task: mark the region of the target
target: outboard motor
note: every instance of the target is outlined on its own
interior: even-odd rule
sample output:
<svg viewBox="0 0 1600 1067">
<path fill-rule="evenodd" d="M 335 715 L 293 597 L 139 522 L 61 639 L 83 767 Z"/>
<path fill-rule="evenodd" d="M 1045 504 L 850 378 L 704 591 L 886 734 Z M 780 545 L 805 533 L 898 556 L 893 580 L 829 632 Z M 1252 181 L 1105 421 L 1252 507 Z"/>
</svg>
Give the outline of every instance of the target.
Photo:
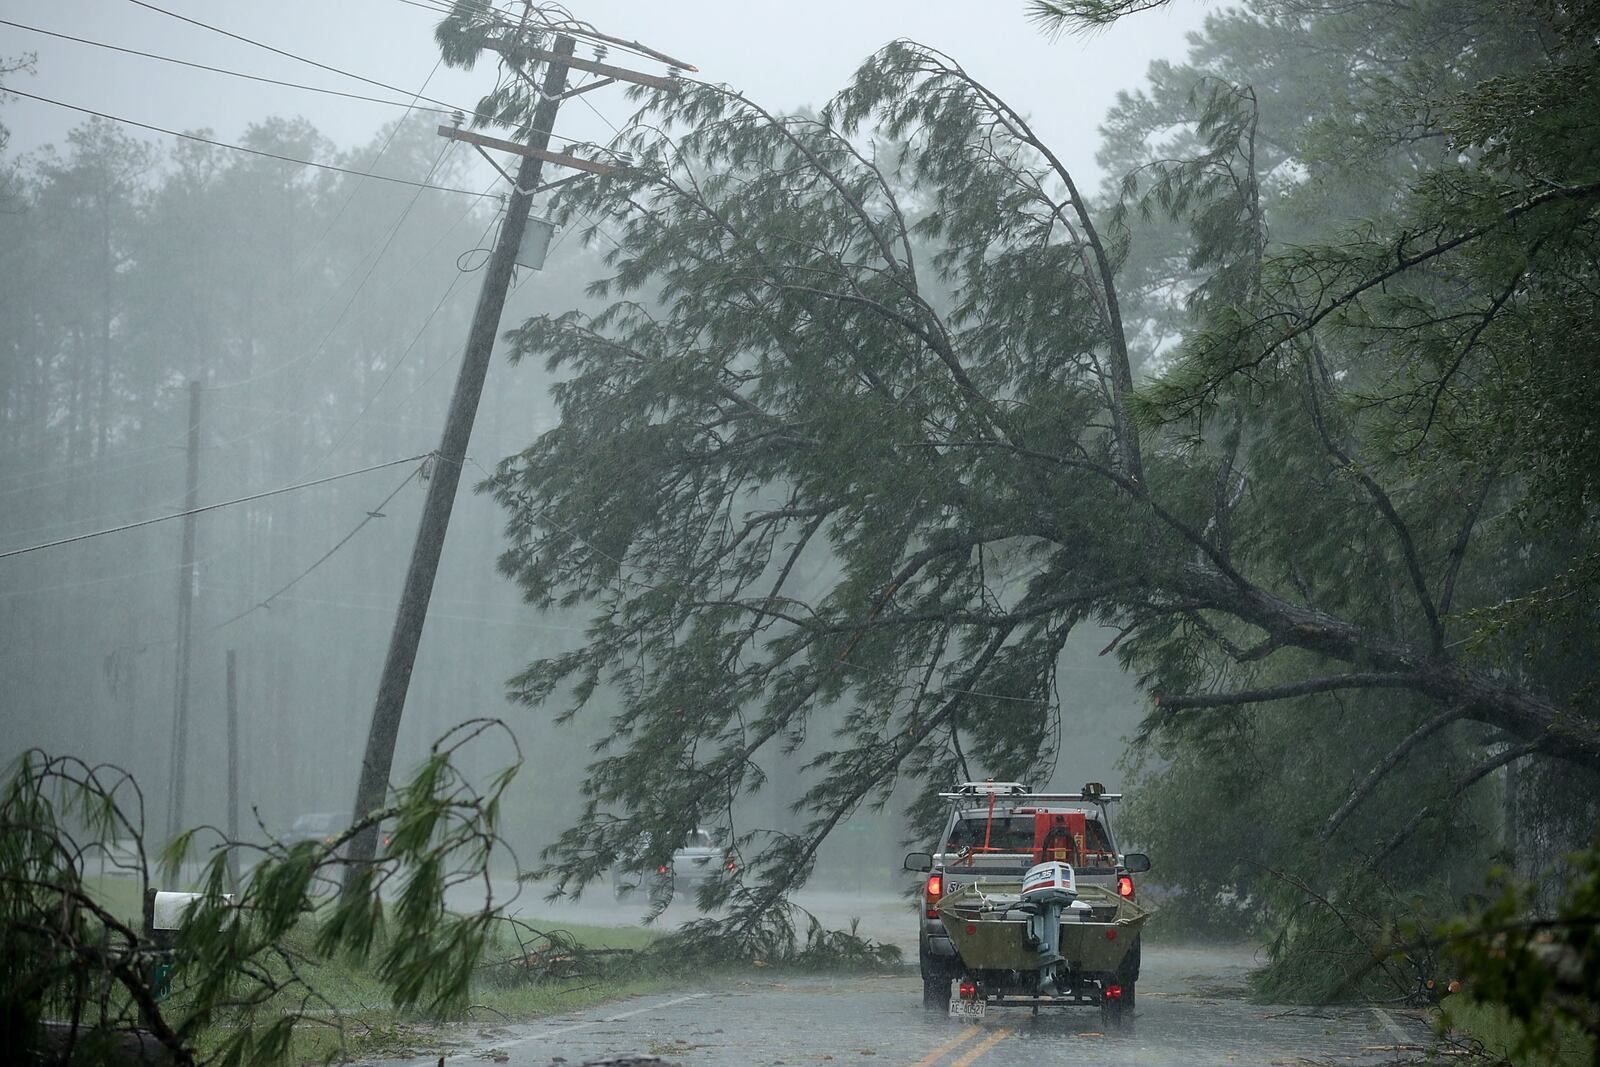
<svg viewBox="0 0 1600 1067">
<path fill-rule="evenodd" d="M 1024 943 L 1037 952 L 1044 964 L 1059 958 L 1062 911 L 1076 901 L 1075 875 L 1070 865 L 1051 861 L 1035 865 L 1026 873 L 1018 907 L 1029 915 L 1024 927 Z"/>
</svg>

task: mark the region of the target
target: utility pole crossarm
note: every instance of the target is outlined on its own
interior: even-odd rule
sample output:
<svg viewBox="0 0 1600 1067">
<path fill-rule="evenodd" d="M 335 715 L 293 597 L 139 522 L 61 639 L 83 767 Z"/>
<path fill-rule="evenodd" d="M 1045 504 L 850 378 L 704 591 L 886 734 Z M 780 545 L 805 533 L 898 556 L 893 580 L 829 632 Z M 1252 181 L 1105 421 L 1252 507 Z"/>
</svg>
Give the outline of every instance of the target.
<svg viewBox="0 0 1600 1067">
<path fill-rule="evenodd" d="M 505 55 L 514 54 L 520 57 L 539 59 L 549 62 L 562 62 L 568 67 L 614 79 L 668 91 L 677 91 L 679 82 L 673 78 L 639 72 L 596 61 L 561 56 L 555 52 L 535 47 L 515 47 L 504 40 L 489 40 L 483 46 Z"/>
<path fill-rule="evenodd" d="M 621 174 L 622 168 L 507 140 L 460 129 L 455 127 L 441 125 L 436 129 L 439 135 L 485 148 L 492 148 L 574 169 L 602 175 Z"/>
</svg>

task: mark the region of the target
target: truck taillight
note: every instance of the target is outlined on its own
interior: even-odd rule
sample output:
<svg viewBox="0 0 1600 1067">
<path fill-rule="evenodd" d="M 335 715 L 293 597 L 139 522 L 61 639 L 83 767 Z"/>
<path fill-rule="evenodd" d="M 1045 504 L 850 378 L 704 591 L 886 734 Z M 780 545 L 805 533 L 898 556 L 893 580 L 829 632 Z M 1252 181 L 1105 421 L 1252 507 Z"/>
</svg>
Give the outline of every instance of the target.
<svg viewBox="0 0 1600 1067">
<path fill-rule="evenodd" d="M 1118 876 L 1117 887 L 1119 895 L 1124 898 L 1133 899 L 1135 895 L 1135 889 L 1133 881 L 1130 875 L 1124 874 Z"/>
<path fill-rule="evenodd" d="M 970 979 L 961 979 L 958 985 L 958 997 L 963 1000 L 977 1000 L 978 991 L 975 982 Z"/>
<path fill-rule="evenodd" d="M 935 906 L 943 893 L 943 882 L 941 874 L 931 874 L 927 880 L 925 890 L 925 909 L 927 918 L 938 918 L 938 913 Z"/>
</svg>

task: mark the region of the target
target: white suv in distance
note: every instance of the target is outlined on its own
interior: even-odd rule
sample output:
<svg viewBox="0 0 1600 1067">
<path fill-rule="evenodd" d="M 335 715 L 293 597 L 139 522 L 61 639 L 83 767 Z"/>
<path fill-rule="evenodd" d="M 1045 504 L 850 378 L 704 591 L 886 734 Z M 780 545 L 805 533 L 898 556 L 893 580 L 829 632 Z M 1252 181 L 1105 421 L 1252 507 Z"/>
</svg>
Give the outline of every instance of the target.
<svg viewBox="0 0 1600 1067">
<path fill-rule="evenodd" d="M 717 835 L 704 828 L 691 831 L 682 845 L 673 851 L 669 863 L 649 869 L 632 862 L 620 863 L 613 867 L 611 877 L 614 895 L 620 900 L 636 895 L 646 899 L 653 897 L 655 888 L 663 882 L 670 882 L 675 893 L 693 893 L 702 884 L 724 872 L 733 873 L 738 867 L 732 852 L 717 844 Z M 641 852 L 648 849 L 648 840 L 641 845 Z"/>
</svg>

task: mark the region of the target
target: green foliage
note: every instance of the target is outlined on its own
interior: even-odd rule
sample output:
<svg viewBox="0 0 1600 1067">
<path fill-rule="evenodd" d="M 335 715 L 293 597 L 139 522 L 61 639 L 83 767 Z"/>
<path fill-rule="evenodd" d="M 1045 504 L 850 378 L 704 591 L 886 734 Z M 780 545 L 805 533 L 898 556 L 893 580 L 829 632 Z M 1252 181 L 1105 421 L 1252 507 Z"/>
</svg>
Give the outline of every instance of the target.
<svg viewBox="0 0 1600 1067">
<path fill-rule="evenodd" d="M 1287 3 L 1262 3 L 1211 17 L 1186 66 L 1154 65 L 1148 90 L 1124 97 L 1111 115 L 1103 157 L 1134 177 L 1116 189 L 1130 233 L 1129 281 L 1140 291 L 1184 293 L 1187 321 L 1163 298 L 1132 305 L 1161 331 L 1162 367 L 1138 397 L 1142 420 L 1215 448 L 1236 432 L 1245 489 L 1231 519 L 1236 555 L 1279 575 L 1278 592 L 1414 644 L 1425 659 L 1483 665 L 1552 700 L 1550 721 L 1584 722 L 1594 679 L 1592 468 L 1577 458 L 1590 442 L 1591 342 L 1595 200 L 1587 105 L 1597 64 L 1588 14 L 1555 5 L 1427 4 L 1310 9 Z M 1450 725 L 1382 772 L 1375 791 L 1362 792 L 1370 768 L 1429 714 L 1427 702 L 1366 699 L 1355 692 L 1330 709 L 1324 696 L 1285 700 L 1273 717 L 1215 709 L 1216 736 L 1159 710 L 1146 724 L 1163 762 L 1147 764 L 1130 812 L 1142 838 L 1197 899 L 1178 898 L 1200 928 L 1228 912 L 1207 900 L 1247 901 L 1277 938 L 1259 989 L 1284 997 L 1321 996 L 1362 966 L 1363 950 L 1331 914 L 1307 923 L 1308 893 L 1262 894 L 1268 864 L 1327 901 L 1366 900 L 1363 937 L 1381 941 L 1393 925 L 1452 914 L 1495 860 L 1549 870 L 1549 852 L 1584 836 L 1595 815 L 1592 789 L 1561 787 L 1564 777 L 1592 783 L 1592 772 L 1535 763 L 1507 781 L 1503 814 L 1495 790 L 1465 791 L 1506 754 L 1509 734 Z M 1208 247 L 1239 262 L 1243 231 L 1217 213 L 1238 203 L 1254 172 L 1270 235 L 1251 292 L 1208 300 L 1217 272 L 1194 269 Z M 1208 627 L 1233 644 L 1228 675 L 1267 685 L 1312 673 L 1310 662 L 1267 673 L 1252 668 L 1255 635 L 1212 616 Z M 1413 859 L 1414 890 L 1391 894 L 1358 881 L 1371 862 L 1397 848 Z M 1194 843 L 1167 822 L 1195 798 L 1206 798 L 1208 833 Z M 1196 631 L 1178 629 L 1154 676 L 1193 648 Z M 1217 103 L 1228 86 L 1255 106 L 1222 123 Z M 1357 815 L 1330 835 L 1326 818 L 1350 797 Z M 1230 178 L 1203 189 L 1222 159 Z"/>
<path fill-rule="evenodd" d="M 561 888 L 582 886 L 625 854 L 658 864 L 694 825 L 728 822 L 741 857 L 740 883 L 709 886 L 706 903 L 726 902 L 752 930 L 783 888 L 806 879 L 820 838 L 859 807 L 886 805 L 898 774 L 941 785 L 957 773 L 949 735 L 962 729 L 974 758 L 1010 777 L 1039 773 L 1056 732 L 1051 697 L 1056 662 L 1072 619 L 1086 617 L 1090 590 L 1124 588 L 1123 561 L 1080 536 L 1076 508 L 1124 511 L 1102 478 L 1018 462 L 994 434 L 1002 424 L 1104 461 L 1116 446 L 1104 433 L 1068 438 L 1057 415 L 1095 411 L 1107 327 L 1096 311 L 1094 258 L 1068 244 L 1059 203 L 1035 189 L 1052 176 L 1050 162 L 1017 139 L 1000 159 L 985 154 L 987 96 L 944 58 L 906 43 L 889 46 L 820 117 L 775 117 L 730 92 L 699 86 L 651 101 L 623 143 L 635 169 L 570 191 L 557 212 L 617 222 L 628 236 L 600 290 L 616 300 L 603 314 L 538 317 L 510 333 L 518 358 L 549 356 L 564 424 L 500 467 L 490 485 L 509 510 L 511 546 L 501 563 L 537 605 L 592 605 L 589 647 L 536 663 L 512 682 L 517 698 L 532 705 L 571 691 L 575 704 L 620 701 L 586 784 L 589 811 L 551 854 Z M 804 832 L 789 834 L 741 823 L 733 798 L 764 780 L 760 762 L 804 752 L 811 775 Z M 869 156 L 851 138 L 869 119 L 910 146 Z M 804 590 L 825 559 L 840 560 L 843 577 L 828 590 Z M 983 398 L 1025 382 L 1029 403 L 995 405 Z M 1002 321 L 1033 323 L 1022 336 L 995 327 Z M 1065 272 L 1077 287 L 1037 284 Z"/>
<path fill-rule="evenodd" d="M 1274 997 L 1316 1001 L 1367 963 L 1371 943 L 1387 935 L 1387 925 L 1423 906 L 1436 918 L 1454 913 L 1460 894 L 1476 887 L 1489 857 L 1501 853 L 1502 815 L 1489 798 L 1480 794 L 1454 801 L 1453 783 L 1478 756 L 1476 739 L 1442 731 L 1422 744 L 1328 836 L 1328 820 L 1370 768 L 1376 754 L 1397 746 L 1410 729 L 1411 715 L 1387 717 L 1393 697 L 1355 693 L 1301 699 L 1290 712 L 1268 715 L 1220 711 L 1163 728 L 1128 763 L 1134 782 L 1118 823 L 1120 831 L 1158 859 L 1160 884 L 1172 894 L 1162 900 L 1158 918 L 1162 927 L 1179 935 L 1229 939 L 1262 937 L 1269 945 L 1258 989 Z M 1430 803 L 1451 811 L 1450 819 L 1414 821 Z"/>
<path fill-rule="evenodd" d="M 507 511 L 509 546 L 500 563 L 534 604 L 589 612 L 584 646 L 534 661 L 511 682 L 517 700 L 604 723 L 578 821 L 544 856 L 559 893 L 578 891 L 624 855 L 659 864 L 693 826 L 725 824 L 740 855 L 738 871 L 701 891 L 728 916 L 703 935 L 762 953 L 794 940 L 780 900 L 808 878 L 819 841 L 855 811 L 906 799 L 914 834 L 927 834 L 934 790 L 959 775 L 1036 779 L 1073 735 L 1058 713 L 1054 673 L 1075 626 L 1113 625 L 1117 656 L 1158 699 L 1139 736 L 1150 751 L 1129 826 L 1170 868 L 1193 913 L 1232 929 L 1254 914 L 1279 936 L 1263 990 L 1312 997 L 1346 982 L 1385 930 L 1448 912 L 1506 842 L 1536 853 L 1551 820 L 1509 829 L 1484 780 L 1529 756 L 1600 768 L 1600 723 L 1584 701 L 1600 661 L 1591 596 L 1576 594 L 1558 640 L 1514 641 L 1483 623 L 1520 598 L 1540 598 L 1593 544 L 1590 402 L 1595 291 L 1598 186 L 1585 110 L 1595 50 L 1587 18 L 1544 3 L 1315 4 L 1262 0 L 1212 17 L 1186 65 L 1156 64 L 1148 92 L 1123 97 L 1108 120 L 1104 156 L 1120 178 L 1094 203 L 1014 107 L 941 52 L 904 40 L 885 45 L 819 113 L 782 116 L 714 85 L 650 96 L 611 148 L 633 161 L 629 171 L 563 189 L 556 214 L 611 238 L 602 312 L 540 315 L 508 334 L 517 358 L 547 360 L 562 422 L 500 465 L 486 484 Z M 799 764 L 798 830 L 755 823 L 743 803 L 780 763 Z M 1101 22 L 1146 4 L 1037 5 L 1037 17 Z M 1411 857 L 1408 879 L 1378 892 L 1372 882 L 1397 853 Z"/>
<path fill-rule="evenodd" d="M 1047 33 L 1085 32 L 1111 25 L 1122 17 L 1165 6 L 1170 0 L 1029 0 L 1029 17 Z"/>
<path fill-rule="evenodd" d="M 1515 1028 L 1510 1057 L 1544 1055 L 1569 1045 L 1571 1030 L 1582 1032 L 1593 1057 L 1600 1046 L 1600 843 L 1571 858 L 1573 873 L 1554 912 L 1543 918 L 1533 888 L 1500 872 L 1491 888 L 1499 891 L 1482 910 L 1439 927 L 1436 936 L 1460 971 L 1464 996 L 1477 1004 L 1491 1005 L 1504 1012 Z"/>
<path fill-rule="evenodd" d="M 20 73 L 33 73 L 36 56 L 30 52 L 16 56 L 0 56 L 0 76 L 8 76 Z M 12 194 L 11 186 L 12 176 L 8 173 L 0 172 L 0 203 L 10 198 Z M 4 123 L 0 123 L 0 152 L 4 152 L 10 137 L 10 130 Z M 7 94 L 0 93 L 0 101 L 7 99 Z"/>
<path fill-rule="evenodd" d="M 708 967 L 751 965 L 804 972 L 875 973 L 898 970 L 904 965 L 900 948 L 860 936 L 857 920 L 852 920 L 848 930 L 827 930 L 816 917 L 789 903 L 750 913 L 752 921 L 723 922 L 713 919 L 694 919 L 652 945 L 644 957 L 644 965 L 671 974 L 694 973 Z M 804 935 L 795 926 L 795 917 L 804 917 Z"/>
<path fill-rule="evenodd" d="M 1501 1007 L 1492 1004 L 1473 1002 L 1464 997 L 1457 996 L 1446 1000 L 1443 1010 L 1449 1020 L 1450 1034 L 1469 1051 L 1480 1053 L 1495 1060 L 1516 1064 L 1520 1067 L 1592 1067 L 1594 1054 L 1593 1043 L 1576 1027 L 1557 1027 L 1558 1035 L 1552 1047 L 1543 1052 L 1526 1052 L 1514 1059 L 1513 1052 L 1522 1038 L 1522 1029 Z"/>
<path fill-rule="evenodd" d="M 513 22 L 489 0 L 453 0 L 443 19 L 437 24 L 434 37 L 446 65 L 471 71 L 484 51 L 493 52 L 500 66 L 494 88 L 480 99 L 473 116 L 473 125 L 510 127 L 526 138 L 539 97 L 539 76 L 544 64 L 530 52 L 551 47 L 551 35 L 540 28 L 553 20 L 550 12 L 540 7 L 526 7 L 520 22 Z"/>
<path fill-rule="evenodd" d="M 390 808 L 374 813 L 329 843 L 256 846 L 224 840 L 211 845 L 200 869 L 198 893 L 185 909 L 179 928 L 168 943 L 104 905 L 85 880 L 87 864 L 101 851 L 131 840 L 141 899 L 151 886 L 144 850 L 143 799 L 132 779 L 116 768 L 28 752 L 19 762 L 0 799 L 0 956 L 14 977 L 0 994 L 0 1021 L 8 1049 L 32 1048 L 41 1018 L 71 1019 L 100 1032 L 147 1027 L 180 1063 L 267 1064 L 282 1062 L 298 1025 L 321 1006 L 334 1007 L 308 974 L 317 959 L 371 960 L 378 987 L 398 1008 L 448 1016 L 462 1011 L 496 916 L 491 907 L 462 916 L 445 910 L 444 893 L 453 884 L 486 878 L 497 835 L 495 810 L 510 775 L 498 776 L 490 793 L 478 793 L 455 768 L 463 748 L 490 735 L 513 741 L 497 723 L 475 720 L 439 740 Z M 317 897 L 335 885 L 346 864 L 339 854 L 353 834 L 391 818 L 399 830 L 382 857 L 362 870 L 341 895 L 319 907 Z M 164 861 L 174 873 L 188 870 L 205 831 L 186 832 L 167 851 Z M 242 885 L 229 887 L 229 860 L 241 855 L 252 863 Z M 318 918 L 308 946 L 300 929 L 312 913 Z M 154 979 L 157 966 L 170 969 L 169 988 Z"/>
</svg>

